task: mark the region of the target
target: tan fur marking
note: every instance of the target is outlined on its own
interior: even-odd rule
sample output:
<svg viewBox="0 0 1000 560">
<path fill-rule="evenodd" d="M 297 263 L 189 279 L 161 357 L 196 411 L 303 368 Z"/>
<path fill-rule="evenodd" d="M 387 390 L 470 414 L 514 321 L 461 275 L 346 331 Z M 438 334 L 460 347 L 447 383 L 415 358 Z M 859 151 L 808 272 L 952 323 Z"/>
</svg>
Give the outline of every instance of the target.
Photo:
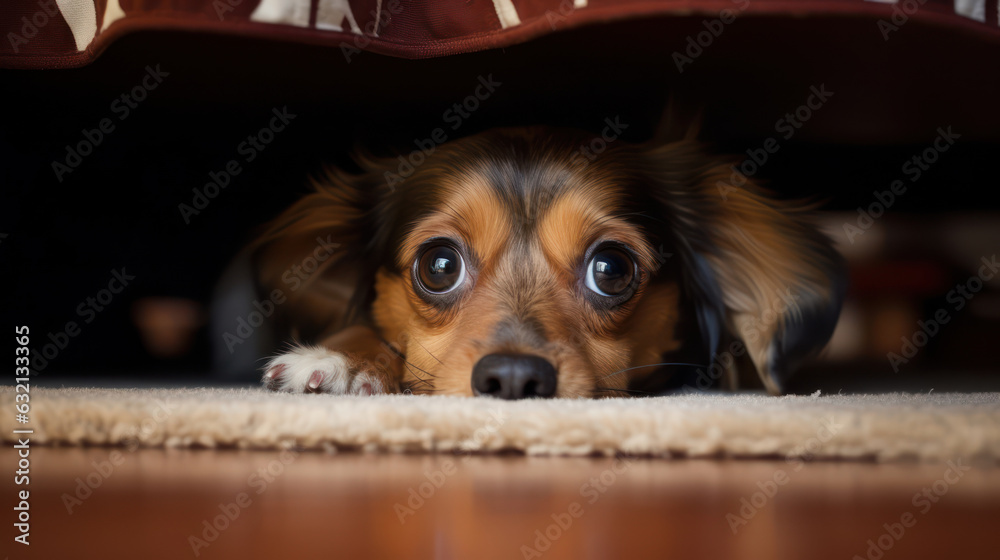
<svg viewBox="0 0 1000 560">
<path fill-rule="evenodd" d="M 618 206 L 605 193 L 598 195 L 586 190 L 569 192 L 558 199 L 544 216 L 538 228 L 538 235 L 547 258 L 561 271 L 575 271 L 578 262 L 586 249 L 600 238 L 615 240 L 627 244 L 638 253 L 641 267 L 649 271 L 656 266 L 652 251 L 637 228 L 621 218 L 613 217 Z"/>
<path fill-rule="evenodd" d="M 447 189 L 441 209 L 416 225 L 405 240 L 399 254 L 399 267 L 405 270 L 411 265 L 420 244 L 433 237 L 457 237 L 473 249 L 483 262 L 492 262 L 510 237 L 512 229 L 512 219 L 501 205 L 499 200 L 482 177 L 472 176 L 468 181 L 460 186 L 453 185 Z"/>
</svg>

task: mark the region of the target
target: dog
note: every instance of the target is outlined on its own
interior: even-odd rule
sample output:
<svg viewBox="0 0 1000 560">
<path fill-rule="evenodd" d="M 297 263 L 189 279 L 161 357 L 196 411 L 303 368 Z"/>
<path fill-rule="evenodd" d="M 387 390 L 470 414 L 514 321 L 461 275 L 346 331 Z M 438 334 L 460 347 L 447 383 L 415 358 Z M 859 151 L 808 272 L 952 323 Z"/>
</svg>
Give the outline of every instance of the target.
<svg viewBox="0 0 1000 560">
<path fill-rule="evenodd" d="M 297 343 L 266 363 L 262 382 L 274 391 L 363 395 L 386 393 L 444 394 L 503 398 L 581 398 L 655 394 L 685 387 L 734 389 L 755 379 L 772 394 L 780 394 L 794 369 L 825 346 L 837 321 L 846 288 L 845 264 L 828 239 L 809 220 L 815 206 L 778 200 L 692 138 L 639 144 L 597 141 L 601 137 L 576 130 L 537 127 L 493 130 L 441 144 L 405 177 L 400 176 L 400 160 L 357 155 L 358 173 L 329 168 L 314 184 L 314 190 L 272 221 L 252 246 L 261 288 L 287 296 L 280 325 Z"/>
</svg>

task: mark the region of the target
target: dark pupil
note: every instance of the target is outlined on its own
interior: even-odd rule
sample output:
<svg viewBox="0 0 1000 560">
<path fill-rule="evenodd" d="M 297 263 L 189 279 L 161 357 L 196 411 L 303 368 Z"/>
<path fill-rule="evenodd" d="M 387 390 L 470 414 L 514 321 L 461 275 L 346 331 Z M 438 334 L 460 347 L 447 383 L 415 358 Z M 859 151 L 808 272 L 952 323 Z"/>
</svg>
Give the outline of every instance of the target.
<svg viewBox="0 0 1000 560">
<path fill-rule="evenodd" d="M 428 250 L 423 257 L 421 267 L 421 279 L 427 289 L 434 291 L 445 291 L 452 287 L 460 276 L 460 260 L 455 251 L 447 247 L 439 247 Z"/>
<path fill-rule="evenodd" d="M 603 292 L 610 295 L 616 295 L 625 291 L 632 283 L 633 269 L 629 259 L 618 250 L 605 250 L 597 254 L 594 260 L 594 281 L 597 287 Z"/>
</svg>

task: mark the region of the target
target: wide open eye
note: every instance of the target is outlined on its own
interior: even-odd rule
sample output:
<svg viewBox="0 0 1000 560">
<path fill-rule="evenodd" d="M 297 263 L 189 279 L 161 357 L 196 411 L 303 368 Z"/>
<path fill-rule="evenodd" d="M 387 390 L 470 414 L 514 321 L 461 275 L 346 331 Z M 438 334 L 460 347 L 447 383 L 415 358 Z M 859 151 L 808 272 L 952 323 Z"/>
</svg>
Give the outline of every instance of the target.
<svg viewBox="0 0 1000 560">
<path fill-rule="evenodd" d="M 606 247 L 595 252 L 587 266 L 585 282 L 586 287 L 600 296 L 609 297 L 628 296 L 627 292 L 633 289 L 634 280 L 636 273 L 636 266 L 633 260 L 625 251 L 612 247 Z"/>
<path fill-rule="evenodd" d="M 443 294 L 451 291 L 462 284 L 466 275 L 464 263 L 459 252 L 450 246 L 444 244 L 431 246 L 424 250 L 416 263 L 415 277 L 424 289 L 435 294 Z"/>
</svg>

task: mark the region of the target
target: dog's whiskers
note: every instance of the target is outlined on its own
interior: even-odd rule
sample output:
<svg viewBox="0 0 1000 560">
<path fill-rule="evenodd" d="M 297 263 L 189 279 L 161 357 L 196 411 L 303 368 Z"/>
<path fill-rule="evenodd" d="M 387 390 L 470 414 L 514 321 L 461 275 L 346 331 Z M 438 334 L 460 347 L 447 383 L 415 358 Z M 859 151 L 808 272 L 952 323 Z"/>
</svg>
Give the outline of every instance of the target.
<svg viewBox="0 0 1000 560">
<path fill-rule="evenodd" d="M 410 361 L 406 360 L 405 356 L 398 354 L 398 355 L 405 365 L 409 368 L 414 368 L 419 371 L 432 378 L 437 378 L 437 376 L 417 366 Z"/>
<path fill-rule="evenodd" d="M 442 362 L 427 349 L 419 340 L 413 339 L 411 339 L 415 342 L 429 355 L 434 359 L 440 364 L 443 365 L 443 362 Z"/>
<path fill-rule="evenodd" d="M 404 387 L 404 393 L 412 393 L 418 390 L 422 393 L 434 393 L 438 391 L 425 380 L 418 378 L 418 381 L 409 383 Z M 426 384 L 426 387 L 420 387 L 420 383 Z"/>
<path fill-rule="evenodd" d="M 432 378 L 437 378 L 437 376 L 417 366 L 411 362 L 407 360 L 405 355 L 397 349 L 389 344 L 385 343 L 385 346 L 391 351 L 409 368 L 414 368 Z M 438 359 L 428 352 L 436 361 Z M 415 377 L 420 377 L 415 375 Z"/>
<path fill-rule="evenodd" d="M 428 385 L 427 382 L 422 379 L 418 379 L 420 380 L 410 382 L 406 384 L 405 391 L 413 392 L 418 390 L 421 392 L 434 392 L 434 385 Z M 422 387 L 421 385 L 425 385 Z"/>
<path fill-rule="evenodd" d="M 434 392 L 433 386 L 434 387 L 433 383 L 429 380 L 421 377 L 414 372 L 413 368 L 420 370 L 420 368 L 413 366 L 409 362 L 404 360 L 404 363 L 412 376 L 416 378 L 419 382 L 409 384 L 408 388 L 411 389 L 415 388 L 417 384 L 422 383 L 431 389 L 422 389 L 422 391 L 430 392 Z"/>
<path fill-rule="evenodd" d="M 663 363 L 656 363 L 637 366 L 622 369 L 599 378 L 599 380 L 603 380 L 628 371 L 645 368 L 667 366 L 678 366 L 701 367 L 707 367 L 703 364 L 683 363 L 678 363 L 665 362 Z"/>
<path fill-rule="evenodd" d="M 414 372 L 414 369 L 421 370 L 415 366 L 413 366 L 408 362 L 404 362 L 407 368 L 411 375 L 412 375 L 416 378 L 425 383 L 430 383 L 430 381 L 425 378 L 421 377 Z"/>
<path fill-rule="evenodd" d="M 418 380 L 415 382 L 411 382 L 406 385 L 406 388 L 411 391 L 420 388 L 423 390 L 434 390 L 433 386 L 428 384 L 423 380 Z M 421 384 L 426 387 L 421 388 Z"/>
<path fill-rule="evenodd" d="M 655 393 L 632 389 L 619 388 L 603 387 L 595 387 L 593 392 L 604 392 L 615 391 L 635 395 L 654 395 Z"/>
</svg>

